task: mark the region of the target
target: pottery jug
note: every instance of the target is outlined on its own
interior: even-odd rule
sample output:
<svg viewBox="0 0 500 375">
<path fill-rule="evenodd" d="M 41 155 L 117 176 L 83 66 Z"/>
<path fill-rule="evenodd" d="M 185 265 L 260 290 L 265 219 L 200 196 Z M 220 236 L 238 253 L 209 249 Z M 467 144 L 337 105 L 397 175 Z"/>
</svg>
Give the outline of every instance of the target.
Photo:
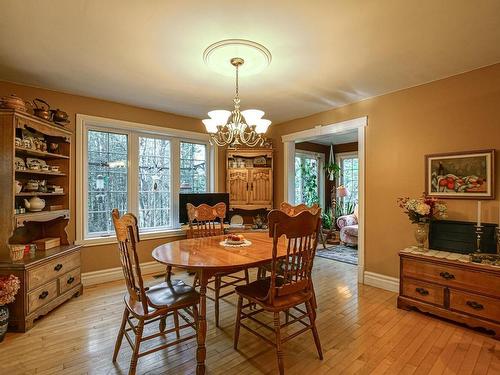
<svg viewBox="0 0 500 375">
<path fill-rule="evenodd" d="M 36 196 L 35 196 L 30 199 L 31 200 L 24 199 L 24 203 L 26 208 L 30 211 L 34 212 L 41 211 L 45 206 L 45 200 L 42 199 Z"/>
<path fill-rule="evenodd" d="M 16 194 L 19 194 L 22 190 L 23 185 L 22 184 L 20 181 L 16 180 L 15 181 L 15 188 Z"/>
</svg>

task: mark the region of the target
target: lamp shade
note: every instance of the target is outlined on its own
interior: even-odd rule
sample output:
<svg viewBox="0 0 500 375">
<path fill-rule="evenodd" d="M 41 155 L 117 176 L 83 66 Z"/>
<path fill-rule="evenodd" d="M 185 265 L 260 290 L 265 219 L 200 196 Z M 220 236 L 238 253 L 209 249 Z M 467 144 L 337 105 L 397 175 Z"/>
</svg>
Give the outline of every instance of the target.
<svg viewBox="0 0 500 375">
<path fill-rule="evenodd" d="M 231 112 L 226 110 L 214 110 L 207 113 L 212 120 L 214 120 L 216 125 L 224 125 L 226 124 L 228 119 L 231 114 Z"/>
<path fill-rule="evenodd" d="M 264 114 L 264 112 L 260 110 L 253 109 L 249 109 L 241 112 L 241 113 L 245 119 L 246 123 L 250 126 L 253 125 L 257 125 L 258 121 L 261 119 Z"/>
<path fill-rule="evenodd" d="M 216 133 L 217 131 L 217 124 L 215 120 L 213 119 L 204 119 L 202 121 L 205 126 L 208 133 Z"/>
<path fill-rule="evenodd" d="M 271 123 L 271 121 L 266 119 L 259 119 L 256 125 L 255 131 L 259 134 L 263 134 L 266 133 L 267 130 Z"/>
<path fill-rule="evenodd" d="M 338 197 L 345 197 L 349 195 L 350 194 L 348 189 L 345 186 L 341 185 L 338 188 L 337 186 L 336 192 Z"/>
</svg>

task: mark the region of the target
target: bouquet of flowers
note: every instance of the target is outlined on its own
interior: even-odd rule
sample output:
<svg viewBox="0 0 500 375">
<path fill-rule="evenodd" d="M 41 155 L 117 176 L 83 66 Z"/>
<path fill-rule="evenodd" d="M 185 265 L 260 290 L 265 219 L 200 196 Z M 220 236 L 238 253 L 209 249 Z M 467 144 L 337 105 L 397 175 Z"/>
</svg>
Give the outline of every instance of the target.
<svg viewBox="0 0 500 375">
<path fill-rule="evenodd" d="M 20 288 L 20 283 L 19 278 L 13 275 L 8 276 L 0 276 L 0 306 L 2 306 L 11 303 L 15 300 L 15 296 Z"/>
<path fill-rule="evenodd" d="M 412 223 L 425 223 L 429 221 L 433 218 L 441 219 L 446 217 L 447 206 L 444 202 L 438 201 L 436 198 L 426 197 L 425 194 L 419 198 L 407 198 L 409 197 L 398 198 L 398 204 L 408 216 Z"/>
</svg>

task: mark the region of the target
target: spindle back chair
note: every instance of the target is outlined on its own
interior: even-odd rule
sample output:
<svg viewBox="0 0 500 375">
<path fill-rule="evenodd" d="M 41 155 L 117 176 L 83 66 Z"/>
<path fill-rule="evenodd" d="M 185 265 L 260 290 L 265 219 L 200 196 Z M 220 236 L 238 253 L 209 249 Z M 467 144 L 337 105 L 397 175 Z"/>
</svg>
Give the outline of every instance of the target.
<svg viewBox="0 0 500 375">
<path fill-rule="evenodd" d="M 124 214 L 121 218 L 118 209 L 113 209 L 112 218 L 115 229 L 119 252 L 120 260 L 126 283 L 127 291 L 124 299 L 125 307 L 120 328 L 115 345 L 113 359 L 115 363 L 124 336 L 132 349 L 132 355 L 128 374 L 135 374 L 138 360 L 142 356 L 164 349 L 196 337 L 198 318 L 197 304 L 200 298 L 198 293 L 191 287 L 178 280 L 173 282 L 169 281 L 150 287 L 145 288 L 137 253 L 137 244 L 140 240 L 137 219 L 132 213 Z M 143 336 L 145 325 L 159 321 L 159 332 L 147 336 Z M 140 343 L 159 337 L 163 337 L 158 346 L 149 346 L 146 351 L 140 352 Z M 188 328 L 196 333 L 180 338 L 180 331 Z M 165 342 L 168 334 L 176 332 L 177 341 Z M 168 316 L 173 318 L 174 328 L 166 329 Z M 192 320 L 180 312 L 181 309 L 191 316 Z M 185 324 L 179 325 L 179 316 L 184 320 Z M 130 332 L 134 332 L 135 338 L 130 337 Z"/>
<path fill-rule="evenodd" d="M 271 276 L 251 283 L 245 286 L 237 286 L 236 291 L 239 296 L 237 318 L 235 329 L 234 346 L 236 350 L 241 326 L 272 345 L 276 348 L 280 375 L 284 373 L 282 343 L 289 340 L 306 331 L 311 329 L 320 360 L 323 358 L 319 336 L 315 325 L 316 313 L 313 304 L 312 269 L 320 227 L 320 209 L 314 214 L 308 211 L 304 211 L 294 216 L 290 216 L 279 210 L 272 210 L 268 216 L 269 234 L 273 239 L 271 271 Z M 258 331 L 241 321 L 248 319 L 274 331 L 276 338 L 274 342 L 266 338 Z M 281 328 L 298 322 L 306 326 L 284 338 L 281 337 Z M 274 313 L 274 329 L 270 327 L 264 322 L 256 318 L 257 314 L 265 311 Z M 286 242 L 286 255 L 277 256 L 280 242 Z M 292 318 L 281 325 L 280 312 L 286 312 Z M 247 312 L 242 309 L 251 308 L 256 304 L 261 308 Z M 300 314 L 298 316 L 288 311 L 292 309 Z M 297 306 L 305 304 L 305 311 Z M 243 299 L 249 300 L 247 304 L 243 306 Z M 305 321 L 306 316 L 310 322 Z"/>
</svg>

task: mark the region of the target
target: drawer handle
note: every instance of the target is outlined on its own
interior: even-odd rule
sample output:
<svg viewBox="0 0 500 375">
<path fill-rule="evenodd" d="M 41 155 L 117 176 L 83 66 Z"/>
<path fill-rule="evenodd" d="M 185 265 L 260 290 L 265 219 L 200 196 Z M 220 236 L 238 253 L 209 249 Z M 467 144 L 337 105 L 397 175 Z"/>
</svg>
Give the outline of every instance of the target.
<svg viewBox="0 0 500 375">
<path fill-rule="evenodd" d="M 466 304 L 470 307 L 476 310 L 480 310 L 484 309 L 484 306 L 481 304 L 474 301 L 467 301 Z"/>
<path fill-rule="evenodd" d="M 444 278 L 444 279 L 449 280 L 455 279 L 455 276 L 454 275 L 447 272 L 441 272 L 439 275 Z"/>
<path fill-rule="evenodd" d="M 423 296 L 425 296 L 429 295 L 429 291 L 423 288 L 419 287 L 415 289 L 416 291 L 417 292 Z"/>
<path fill-rule="evenodd" d="M 61 264 L 57 264 L 54 268 L 55 271 L 60 271 L 63 267 L 63 265 Z"/>
<path fill-rule="evenodd" d="M 48 291 L 44 291 L 39 295 L 39 299 L 45 299 L 49 294 L 49 292 Z"/>
<path fill-rule="evenodd" d="M 67 281 L 67 284 L 72 284 L 75 280 L 75 278 L 71 276 Z"/>
</svg>

